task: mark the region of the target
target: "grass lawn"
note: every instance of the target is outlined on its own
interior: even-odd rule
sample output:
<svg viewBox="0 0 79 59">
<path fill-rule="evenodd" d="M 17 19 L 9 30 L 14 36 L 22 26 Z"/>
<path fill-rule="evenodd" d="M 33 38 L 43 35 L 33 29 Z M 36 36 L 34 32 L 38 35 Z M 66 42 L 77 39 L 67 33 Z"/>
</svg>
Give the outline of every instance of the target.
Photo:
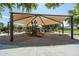
<svg viewBox="0 0 79 59">
<path fill-rule="evenodd" d="M 71 30 L 64 30 L 64 33 L 71 33 Z M 74 30 L 74 34 L 79 34 L 79 30 Z"/>
</svg>

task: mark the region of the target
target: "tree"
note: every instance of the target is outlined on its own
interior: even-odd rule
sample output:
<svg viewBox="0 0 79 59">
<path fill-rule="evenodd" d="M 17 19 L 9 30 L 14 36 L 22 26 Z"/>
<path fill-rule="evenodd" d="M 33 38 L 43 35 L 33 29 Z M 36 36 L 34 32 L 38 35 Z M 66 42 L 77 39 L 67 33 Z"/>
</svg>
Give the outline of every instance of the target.
<svg viewBox="0 0 79 59">
<path fill-rule="evenodd" d="M 69 14 L 72 15 L 73 15 L 73 19 L 74 25 L 75 26 L 77 27 L 79 24 L 79 3 L 77 3 L 75 7 L 74 8 L 74 9 L 68 11 Z M 68 21 L 67 19 L 69 26 L 71 22 L 71 21 L 69 18 Z"/>
<path fill-rule="evenodd" d="M 19 25 L 17 28 L 18 32 L 22 32 L 23 27 Z"/>
<path fill-rule="evenodd" d="M 0 22 L 0 34 L 4 26 L 4 23 Z"/>
<path fill-rule="evenodd" d="M 1 17 L 1 13 L 6 9 L 4 8 L 8 8 L 10 12 L 11 10 L 12 12 L 12 10 L 15 5 L 15 3 L 0 3 L 0 15 Z"/>
<path fill-rule="evenodd" d="M 8 28 L 5 26 L 4 27 L 4 23 L 0 22 L 0 32 L 6 32 Z"/>
<path fill-rule="evenodd" d="M 62 5 L 64 3 L 47 3 L 46 2 L 45 7 L 49 9 L 54 9 Z"/>
<path fill-rule="evenodd" d="M 15 6 L 17 6 L 17 9 L 22 9 L 22 11 L 26 10 L 26 12 L 30 12 L 34 9 L 35 11 L 37 9 L 38 5 L 37 3 L 1 3 L 0 6 L 0 15 L 1 13 L 1 12 L 5 10 L 5 8 L 8 8 L 10 12 L 11 11 L 12 11 Z M 45 4 L 46 8 L 51 9 L 51 8 L 55 9 L 55 8 L 60 6 L 64 3 L 47 3 Z"/>
<path fill-rule="evenodd" d="M 38 4 L 34 3 L 18 3 L 16 4 L 18 9 L 20 9 L 22 6 L 22 11 L 26 10 L 26 12 L 30 12 L 34 9 L 35 11 L 37 8 Z"/>
<path fill-rule="evenodd" d="M 39 6 L 35 3 L 1 3 L 0 6 L 0 14 L 1 16 L 1 12 L 5 10 L 5 8 L 8 8 L 10 12 L 12 11 L 15 6 L 17 6 L 17 10 L 18 9 L 22 8 L 22 11 L 26 10 L 26 12 L 31 12 L 34 8 L 34 10 L 38 8 L 36 7 Z"/>
<path fill-rule="evenodd" d="M 4 23 L 0 22 L 0 27 L 1 29 L 4 25 Z"/>
<path fill-rule="evenodd" d="M 4 26 L 5 27 L 1 28 L 1 32 L 6 33 L 8 33 L 8 27 Z"/>
</svg>

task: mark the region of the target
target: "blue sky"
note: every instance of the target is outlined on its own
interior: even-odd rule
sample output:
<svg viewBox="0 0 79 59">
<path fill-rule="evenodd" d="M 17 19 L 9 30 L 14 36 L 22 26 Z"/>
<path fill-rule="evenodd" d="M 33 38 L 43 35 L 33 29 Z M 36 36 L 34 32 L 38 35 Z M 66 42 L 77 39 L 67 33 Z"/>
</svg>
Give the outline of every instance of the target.
<svg viewBox="0 0 79 59">
<path fill-rule="evenodd" d="M 39 14 L 37 13 L 42 14 L 49 14 L 62 15 L 68 15 L 68 10 L 70 10 L 74 8 L 75 6 L 75 4 L 71 3 L 67 3 L 53 10 L 54 9 L 47 9 L 44 5 L 43 3 L 40 3 L 38 6 L 37 10 L 32 10 L 31 14 L 32 13 L 34 13 Z M 6 8 L 5 7 L 5 11 L 2 12 L 2 18 L 0 18 L 1 19 L 0 22 L 2 22 L 6 25 L 7 25 L 7 21 L 8 22 L 10 17 L 10 13 L 8 9 Z M 13 8 L 13 12 L 22 12 L 21 8 L 20 10 L 18 10 L 15 8 Z M 67 25 L 66 23 L 65 25 Z"/>
</svg>

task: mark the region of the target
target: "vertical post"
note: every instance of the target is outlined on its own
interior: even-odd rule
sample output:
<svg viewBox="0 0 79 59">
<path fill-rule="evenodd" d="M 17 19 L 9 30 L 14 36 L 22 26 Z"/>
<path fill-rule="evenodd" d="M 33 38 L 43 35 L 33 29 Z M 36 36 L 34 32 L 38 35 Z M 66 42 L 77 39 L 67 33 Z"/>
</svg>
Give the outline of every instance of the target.
<svg viewBox="0 0 79 59">
<path fill-rule="evenodd" d="M 8 28 L 8 36 L 9 34 L 9 28 L 10 30 L 9 25 L 10 27 L 9 23 L 9 21 L 7 26 Z"/>
<path fill-rule="evenodd" d="M 73 39 L 73 16 L 71 16 L 71 39 Z"/>
<path fill-rule="evenodd" d="M 48 29 L 50 33 L 50 26 L 51 25 L 48 25 L 49 27 Z"/>
<path fill-rule="evenodd" d="M 10 17 L 10 41 L 13 42 L 13 14 L 11 12 Z"/>
<path fill-rule="evenodd" d="M 62 34 L 64 34 L 64 24 L 62 24 Z"/>
</svg>

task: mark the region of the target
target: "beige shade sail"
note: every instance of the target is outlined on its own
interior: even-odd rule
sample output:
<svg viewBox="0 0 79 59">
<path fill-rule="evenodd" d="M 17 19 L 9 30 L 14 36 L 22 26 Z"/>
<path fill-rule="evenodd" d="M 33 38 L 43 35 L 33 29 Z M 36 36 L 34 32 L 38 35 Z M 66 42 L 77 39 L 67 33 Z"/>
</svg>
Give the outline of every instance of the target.
<svg viewBox="0 0 79 59">
<path fill-rule="evenodd" d="M 14 23 L 18 23 L 26 25 L 32 25 L 33 22 L 36 21 L 36 24 L 40 25 L 44 25 L 57 24 L 63 24 L 63 20 L 64 21 L 68 18 L 70 18 L 70 16 L 60 15 L 54 15 L 40 14 L 35 14 L 21 13 L 12 13 L 13 15 L 13 21 Z"/>
</svg>

